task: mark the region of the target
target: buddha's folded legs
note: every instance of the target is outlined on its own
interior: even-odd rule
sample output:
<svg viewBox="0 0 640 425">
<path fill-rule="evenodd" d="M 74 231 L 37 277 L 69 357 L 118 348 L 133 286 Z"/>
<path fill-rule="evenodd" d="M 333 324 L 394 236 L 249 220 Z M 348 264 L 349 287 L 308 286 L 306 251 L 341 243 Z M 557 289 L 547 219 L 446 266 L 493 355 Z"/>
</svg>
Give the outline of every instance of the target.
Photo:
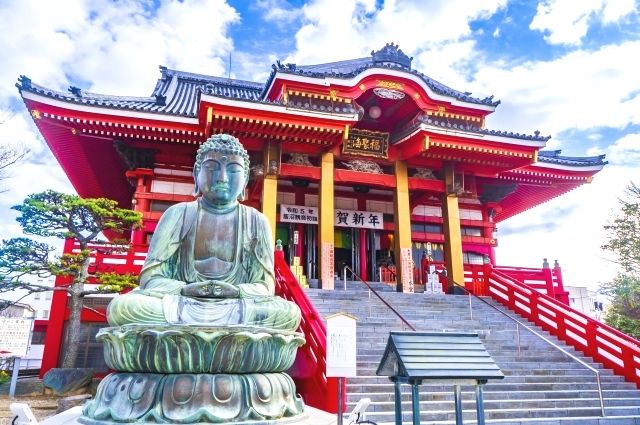
<svg viewBox="0 0 640 425">
<path fill-rule="evenodd" d="M 107 317 L 108 321 L 111 326 L 119 326 L 127 324 L 150 324 L 167 323 L 163 310 L 163 302 L 162 298 L 146 295 L 141 291 L 135 291 L 125 294 L 116 296 L 109 304 L 107 310 Z"/>
<path fill-rule="evenodd" d="M 194 298 L 175 295 L 167 295 L 162 298 L 146 295 L 143 290 L 138 290 L 114 298 L 109 305 L 107 314 L 110 325 L 117 326 L 128 324 L 185 324 L 218 326 L 235 325 L 262 326 L 274 329 L 289 330 L 296 330 L 301 320 L 301 314 L 297 305 L 278 297 L 267 297 L 251 299 L 214 299 Z"/>
</svg>

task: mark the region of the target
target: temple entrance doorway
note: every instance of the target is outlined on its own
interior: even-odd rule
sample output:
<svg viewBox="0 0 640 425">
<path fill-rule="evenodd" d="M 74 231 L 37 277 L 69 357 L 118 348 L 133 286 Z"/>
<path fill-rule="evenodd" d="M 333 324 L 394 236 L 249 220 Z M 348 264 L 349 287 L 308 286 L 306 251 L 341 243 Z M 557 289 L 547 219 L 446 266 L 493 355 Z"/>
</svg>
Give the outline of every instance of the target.
<svg viewBox="0 0 640 425">
<path fill-rule="evenodd" d="M 353 229 L 334 229 L 334 248 L 335 273 L 338 278 L 342 279 L 343 275 L 343 271 L 345 266 L 353 267 L 355 261 L 354 256 Z"/>
</svg>

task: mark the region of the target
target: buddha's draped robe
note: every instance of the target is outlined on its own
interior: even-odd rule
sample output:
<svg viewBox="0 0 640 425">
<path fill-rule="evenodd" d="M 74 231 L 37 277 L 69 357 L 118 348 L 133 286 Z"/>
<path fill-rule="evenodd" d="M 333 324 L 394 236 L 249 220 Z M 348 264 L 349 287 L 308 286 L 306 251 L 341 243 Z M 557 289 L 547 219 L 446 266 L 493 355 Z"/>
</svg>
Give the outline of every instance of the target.
<svg viewBox="0 0 640 425">
<path fill-rule="evenodd" d="M 116 296 L 108 306 L 108 322 L 114 326 L 129 324 L 189 324 L 221 326 L 232 325 L 256 325 L 279 329 L 296 330 L 300 321 L 300 310 L 295 304 L 274 296 L 274 256 L 269 225 L 264 215 L 252 208 L 240 204 L 237 208 L 237 226 L 236 241 L 229 246 L 235 246 L 234 261 L 229 271 L 220 275 L 206 275 L 196 270 L 194 254 L 198 223 L 198 215 L 205 213 L 197 201 L 175 205 L 166 210 L 159 222 L 150 244 L 148 255 L 140 275 L 140 287 L 127 294 Z M 200 298 L 183 296 L 179 294 L 184 284 L 213 280 L 230 283 L 239 288 L 239 298 Z"/>
</svg>

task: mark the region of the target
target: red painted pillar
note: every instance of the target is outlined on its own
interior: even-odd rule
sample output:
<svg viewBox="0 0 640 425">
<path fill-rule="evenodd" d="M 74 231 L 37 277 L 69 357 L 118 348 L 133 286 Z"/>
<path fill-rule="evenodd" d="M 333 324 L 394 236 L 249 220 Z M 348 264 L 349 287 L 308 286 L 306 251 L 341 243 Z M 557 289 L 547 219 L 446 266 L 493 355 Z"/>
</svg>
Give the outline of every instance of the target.
<svg viewBox="0 0 640 425">
<path fill-rule="evenodd" d="M 150 211 L 150 200 L 145 195 L 151 192 L 151 188 L 153 177 L 153 170 L 145 169 L 137 169 L 134 171 L 129 171 L 125 173 L 128 178 L 137 178 L 137 185 L 132 202 L 132 207 L 135 211 L 143 214 Z M 146 234 L 143 226 L 137 229 L 133 229 L 131 235 L 131 242 L 136 245 L 141 245 L 146 244 Z"/>
<path fill-rule="evenodd" d="M 41 379 L 50 369 L 58 367 L 60 352 L 63 344 L 64 328 L 64 324 L 66 316 L 67 302 L 67 291 L 54 291 L 51 304 L 51 309 L 47 326 L 44 344 L 43 357 L 40 372 Z M 62 286 L 71 283 L 71 277 L 56 277 L 55 286 Z M 71 253 L 74 245 L 74 239 L 66 239 L 64 245 L 64 253 Z"/>
<path fill-rule="evenodd" d="M 359 246 L 360 268 L 360 275 L 363 280 L 368 281 L 368 259 L 366 243 L 366 235 L 367 229 L 359 229 Z"/>
</svg>

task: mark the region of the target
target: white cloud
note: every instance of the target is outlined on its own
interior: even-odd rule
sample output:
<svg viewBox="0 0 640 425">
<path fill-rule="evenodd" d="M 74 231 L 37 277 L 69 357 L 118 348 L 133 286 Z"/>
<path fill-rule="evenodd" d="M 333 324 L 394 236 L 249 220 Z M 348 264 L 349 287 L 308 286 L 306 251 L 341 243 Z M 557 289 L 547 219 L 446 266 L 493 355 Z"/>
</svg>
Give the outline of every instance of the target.
<svg viewBox="0 0 640 425">
<path fill-rule="evenodd" d="M 615 45 L 607 45 L 594 52 L 577 50 L 552 61 L 527 62 L 515 67 L 497 66 L 485 63 L 479 70 L 472 84 L 481 90 L 495 94 L 503 103 L 490 118 L 489 125 L 493 127 L 530 131 L 538 129 L 544 134 L 555 134 L 568 129 L 587 129 L 599 127 L 624 128 L 627 124 L 640 122 L 640 64 L 627 60 L 635 55 L 640 48 L 640 41 L 630 41 Z"/>
<path fill-rule="evenodd" d="M 74 193 L 67 178 L 45 144 L 23 105 L 18 99 L 18 92 L 14 85 L 19 74 L 26 74 L 35 82 L 51 88 L 65 90 L 73 81 L 93 92 L 149 96 L 159 75 L 158 64 L 213 75 L 224 74 L 228 54 L 233 48 L 233 41 L 226 35 L 230 25 L 239 22 L 239 14 L 223 0 L 164 1 L 155 10 L 152 3 L 129 0 L 106 2 L 95 0 L 67 0 L 63 2 L 44 2 L 36 0 L 17 0 L 0 2 L 0 32 L 0 50 L 3 54 L 3 64 L 0 68 L 0 105 L 3 118 L 7 110 L 11 110 L 12 118 L 0 126 L 0 144 L 12 143 L 28 147 L 32 150 L 31 160 L 11 169 L 12 177 L 2 183 L 10 191 L 0 194 L 0 238 L 19 236 L 20 229 L 15 222 L 15 213 L 8 208 L 20 203 L 28 194 L 50 189 Z"/>
<path fill-rule="evenodd" d="M 549 44 L 579 45 L 587 33 L 591 24 L 600 21 L 606 24 L 614 23 L 636 11 L 634 0 L 583 0 L 579 1 L 567 0 L 545 0 L 537 5 L 537 12 L 530 25 L 530 29 L 540 31 L 546 34 L 545 39 Z"/>
<path fill-rule="evenodd" d="M 624 136 L 618 140 L 613 145 L 609 146 L 607 158 L 612 164 L 616 164 L 632 166 L 640 164 L 640 133 L 632 133 Z"/>
<path fill-rule="evenodd" d="M 232 40 L 226 35 L 229 25 L 239 22 L 239 14 L 222 0 L 212 1 L 201 0 L 183 1 L 173 0 L 161 3 L 157 10 L 150 9 L 146 3 L 127 0 L 112 2 L 68 0 L 63 8 L 59 3 L 25 0 L 6 3 L 0 7 L 3 25 L 0 43 L 4 63 L 0 70 L 0 99 L 16 95 L 13 85 L 19 74 L 25 73 L 35 82 L 54 88 L 65 89 L 69 82 L 67 76 L 75 77 L 89 86 L 89 90 L 112 94 L 149 95 L 154 86 L 159 64 L 214 75 L 224 74 L 227 54 L 233 49 Z"/>
<path fill-rule="evenodd" d="M 266 21 L 274 23 L 277 25 L 282 26 L 290 24 L 302 15 L 302 9 L 293 7 L 285 0 L 256 0 L 256 6 L 265 12 L 263 19 Z"/>
<path fill-rule="evenodd" d="M 371 50 L 376 50 L 390 42 L 398 44 L 406 54 L 416 56 L 424 51 L 441 48 L 445 43 L 450 46 L 469 37 L 472 33 L 469 22 L 475 19 L 490 16 L 506 5 L 506 0 L 497 0 L 482 2 L 466 2 L 459 0 L 446 2 L 434 1 L 385 1 L 378 9 L 374 0 L 313 0 L 303 7 L 303 26 L 296 34 L 296 49 L 286 61 L 303 64 L 310 64 L 368 56 Z M 467 54 L 453 58 L 450 63 L 455 63 Z M 416 57 L 416 67 L 419 68 L 420 62 Z"/>
</svg>

